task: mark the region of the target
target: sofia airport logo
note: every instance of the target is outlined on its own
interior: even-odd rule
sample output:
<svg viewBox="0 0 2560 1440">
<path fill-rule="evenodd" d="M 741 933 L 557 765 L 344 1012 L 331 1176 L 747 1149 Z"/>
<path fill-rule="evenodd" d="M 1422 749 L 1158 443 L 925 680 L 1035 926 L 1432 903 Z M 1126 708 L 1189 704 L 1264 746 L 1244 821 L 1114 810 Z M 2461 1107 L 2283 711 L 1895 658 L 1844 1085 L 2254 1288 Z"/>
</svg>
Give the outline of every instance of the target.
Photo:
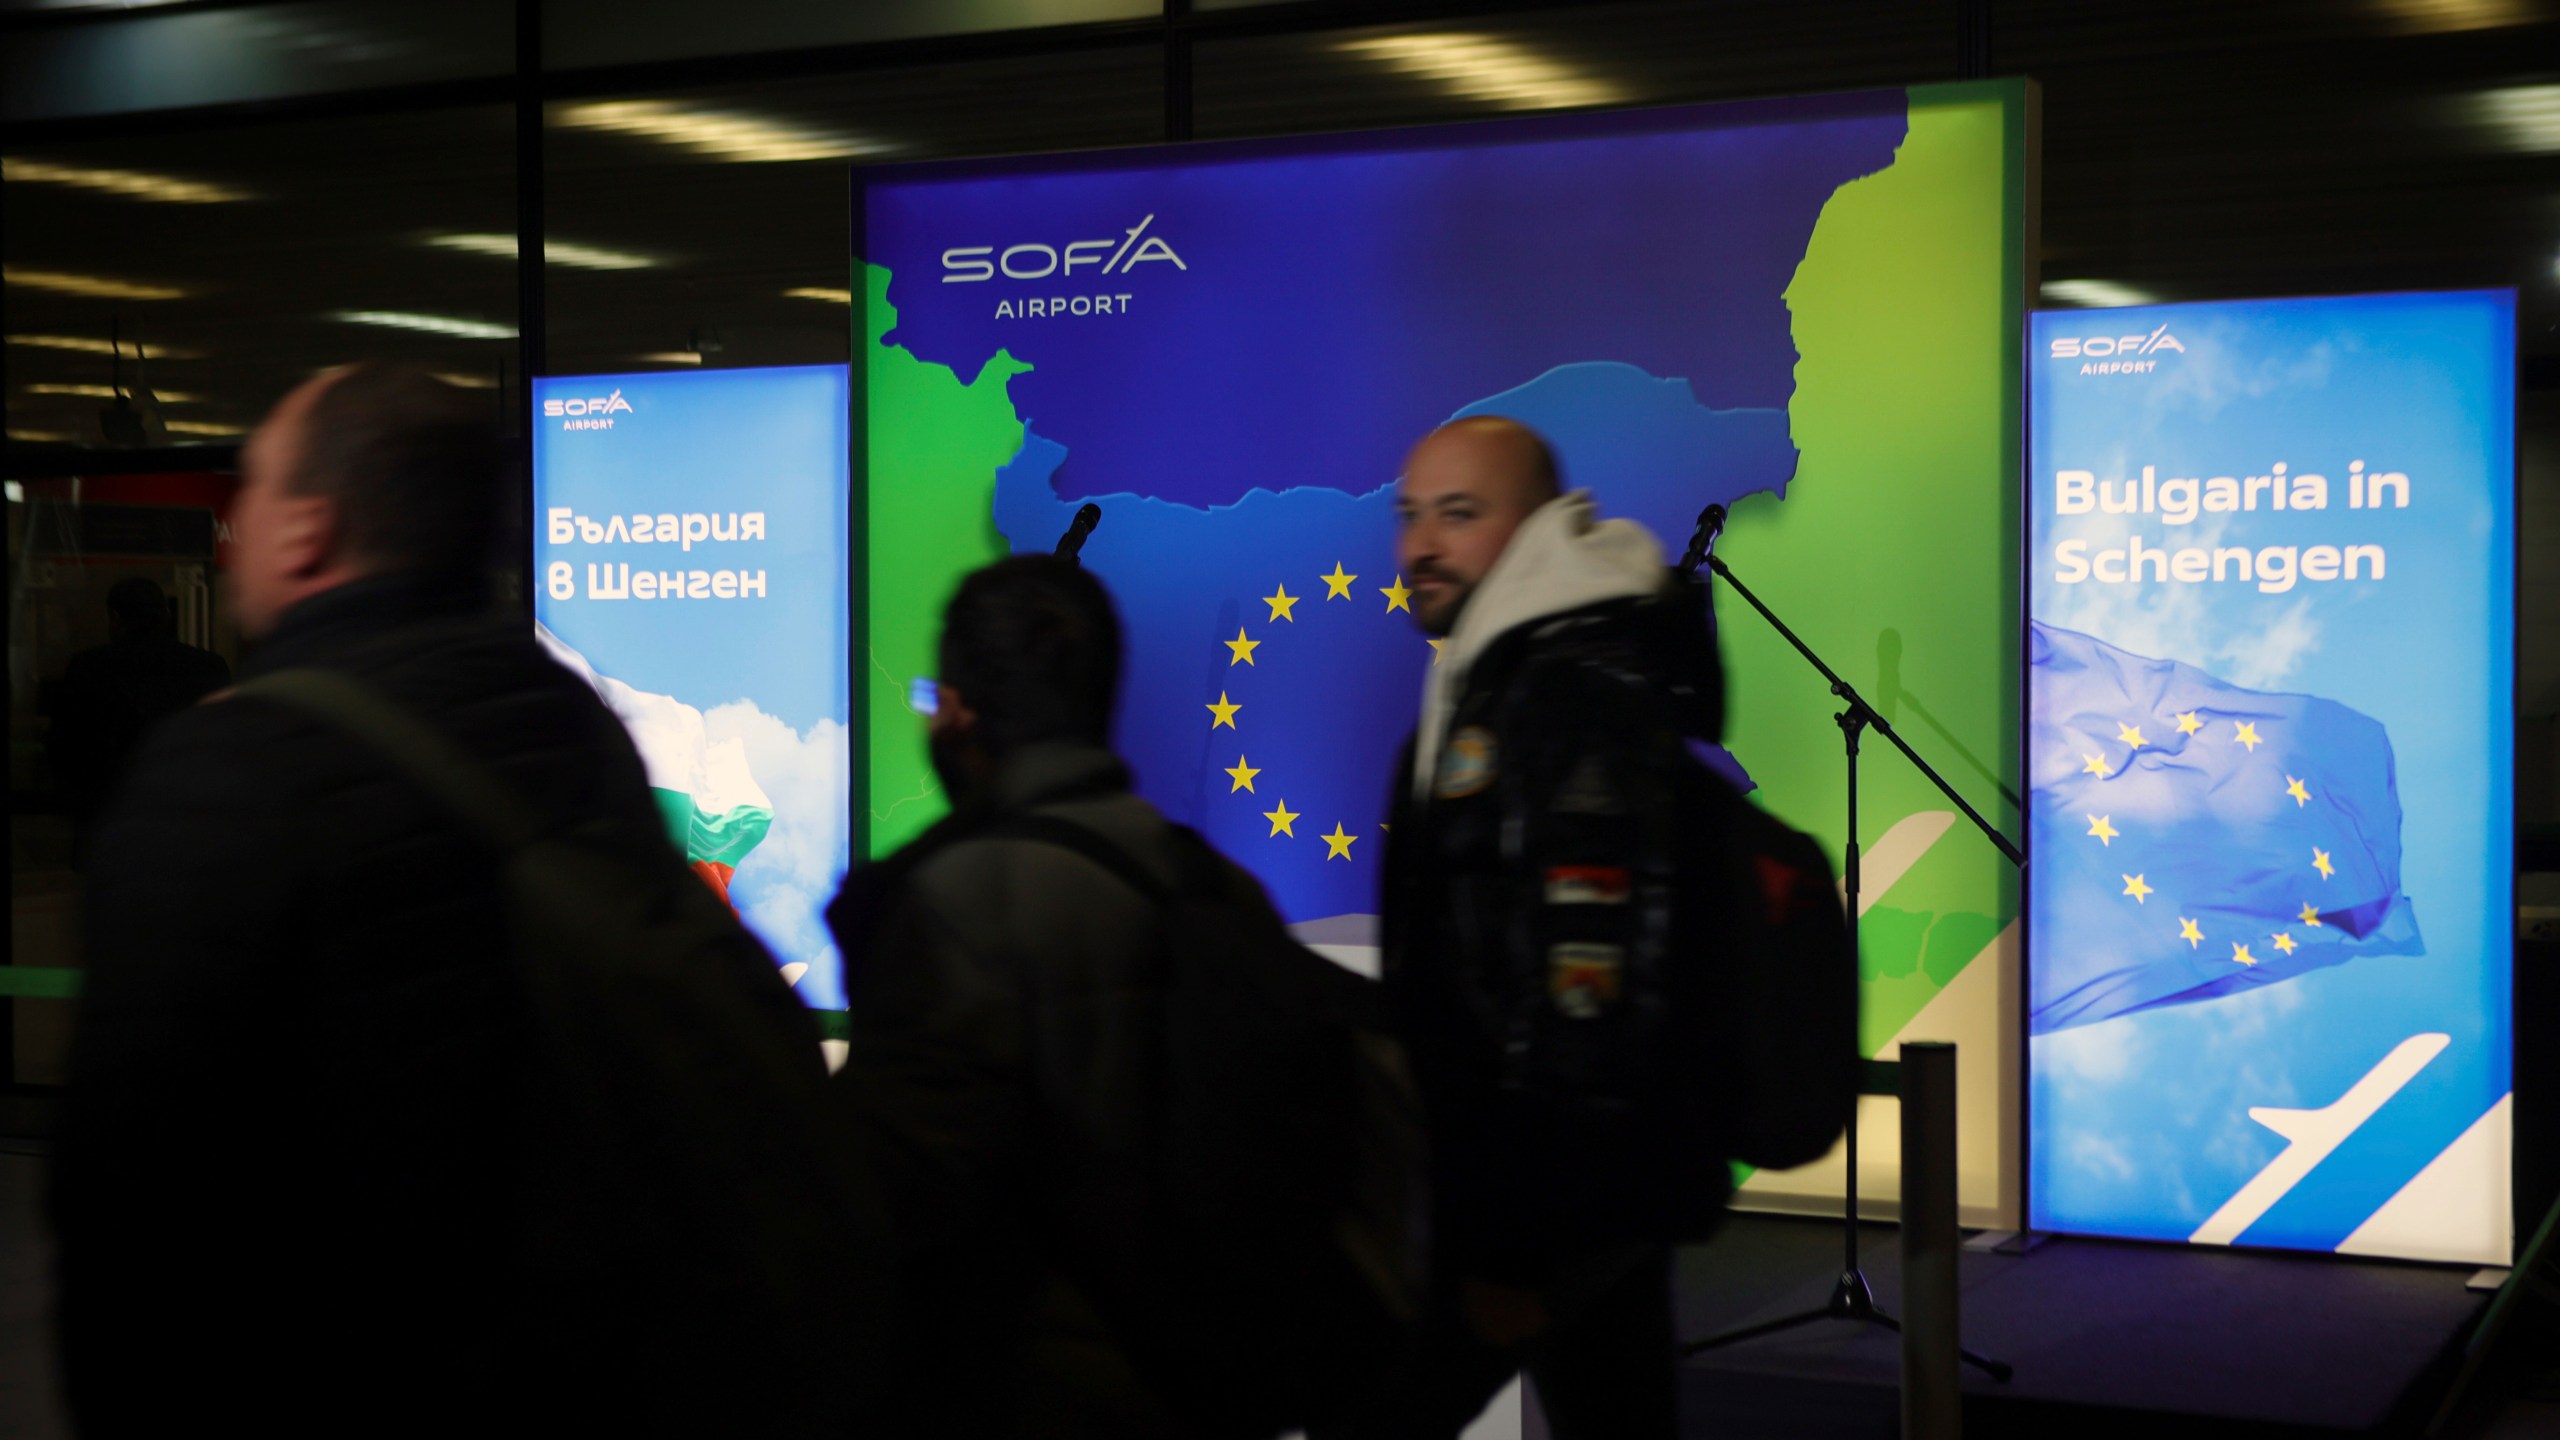
<svg viewBox="0 0 2560 1440">
<path fill-rule="evenodd" d="M 1014 244 L 1000 250 L 992 245 L 956 247 L 942 252 L 943 284 L 986 282 L 1000 275 L 1013 280 L 1036 280 L 1054 277 L 1076 278 L 1079 269 L 1098 266 L 1097 276 L 1125 275 L 1147 262 L 1170 263 L 1178 270 L 1187 270 L 1187 264 L 1163 237 L 1146 233 L 1156 217 L 1151 212 L 1119 236 L 1072 241 L 1058 246 L 1034 242 Z"/>
<path fill-rule="evenodd" d="M 634 408 L 617 387 L 609 396 L 544 400 L 543 413 L 546 418 L 567 417 L 562 427 L 564 431 L 593 430 L 608 430 L 614 427 L 613 415 L 617 413 L 634 413 Z"/>
<path fill-rule="evenodd" d="M 2147 335 L 2057 337 L 2050 342 L 2049 358 L 2056 360 L 2080 359 L 2079 375 L 2148 374 L 2158 367 L 2162 352 L 2185 353 L 2185 348 L 2164 324 Z"/>
</svg>

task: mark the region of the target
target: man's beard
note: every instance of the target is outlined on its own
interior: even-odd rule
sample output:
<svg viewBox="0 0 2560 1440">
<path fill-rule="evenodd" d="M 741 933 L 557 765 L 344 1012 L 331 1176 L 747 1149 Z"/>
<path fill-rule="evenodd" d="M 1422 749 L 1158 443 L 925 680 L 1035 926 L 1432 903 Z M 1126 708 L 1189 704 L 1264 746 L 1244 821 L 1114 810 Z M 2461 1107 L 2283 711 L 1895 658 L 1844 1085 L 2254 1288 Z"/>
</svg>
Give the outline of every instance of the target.
<svg viewBox="0 0 2560 1440">
<path fill-rule="evenodd" d="M 1462 583 L 1442 573 L 1436 576 L 1447 587 L 1436 607 L 1429 610 L 1417 605 L 1413 612 L 1416 625 L 1427 637 L 1444 638 L 1451 634 L 1475 587 L 1474 583 Z"/>
</svg>

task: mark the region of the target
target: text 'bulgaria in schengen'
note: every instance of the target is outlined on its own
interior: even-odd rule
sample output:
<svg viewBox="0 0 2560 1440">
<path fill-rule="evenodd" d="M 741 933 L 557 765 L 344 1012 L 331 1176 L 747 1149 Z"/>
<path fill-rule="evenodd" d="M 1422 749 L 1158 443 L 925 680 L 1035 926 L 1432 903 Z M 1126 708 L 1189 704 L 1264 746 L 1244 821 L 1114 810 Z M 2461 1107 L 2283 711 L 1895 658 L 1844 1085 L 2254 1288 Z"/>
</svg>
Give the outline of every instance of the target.
<svg viewBox="0 0 2560 1440">
<path fill-rule="evenodd" d="M 2386 578 L 2386 552 L 2381 544 L 2168 547 L 2148 544 L 2138 531 L 2121 547 L 2097 548 L 2086 538 L 2063 540 L 2054 547 L 2055 582 L 2067 585 L 2094 582 L 2107 585 L 2253 583 L 2262 593 L 2285 593 L 2297 583 Z M 2159 478 L 2156 466 L 2144 466 L 2138 478 L 2101 480 L 2090 470 L 2055 471 L 2054 499 L 2057 515 L 2114 514 L 2156 516 L 2163 526 L 2186 526 L 2207 515 L 2253 512 L 2315 512 L 2329 510 L 2333 486 L 2321 473 L 2290 473 L 2286 462 L 2261 475 Z M 2408 509 L 2411 478 L 2402 472 L 2368 472 L 2363 460 L 2355 460 L 2344 477 L 2347 510 Z"/>
<path fill-rule="evenodd" d="M 581 592 L 575 562 L 555 559 L 546 568 L 547 593 L 555 600 L 706 600 L 761 599 L 768 595 L 765 570 L 658 569 L 649 562 L 590 561 L 585 564 L 585 587 Z M 689 553 L 697 543 L 765 541 L 767 516 L 762 512 L 715 514 L 702 512 L 616 515 L 600 520 L 557 506 L 546 511 L 546 536 L 550 545 L 671 545 Z"/>
</svg>

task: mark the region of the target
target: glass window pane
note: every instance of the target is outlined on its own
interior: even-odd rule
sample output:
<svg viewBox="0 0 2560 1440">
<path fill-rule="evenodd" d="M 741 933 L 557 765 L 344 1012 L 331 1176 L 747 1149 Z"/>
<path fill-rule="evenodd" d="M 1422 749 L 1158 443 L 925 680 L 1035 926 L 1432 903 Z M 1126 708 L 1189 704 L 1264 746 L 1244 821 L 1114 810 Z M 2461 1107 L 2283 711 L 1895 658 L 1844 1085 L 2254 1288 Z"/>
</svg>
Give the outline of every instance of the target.
<svg viewBox="0 0 2560 1440">
<path fill-rule="evenodd" d="M 12 120 L 95 115 L 278 99 L 511 73 L 514 63 L 513 0 L 437 0 L 433 5 L 396 0 L 326 0 L 322 3 L 276 3 L 104 18 L 90 23 L 31 27 L 0 38 L 0 112 Z"/>
<path fill-rule="evenodd" d="M 493 417 L 515 421 L 515 272 L 509 254 L 443 242 L 468 235 L 513 248 L 513 107 L 493 106 L 350 119 L 205 128 L 109 140 L 28 144 L 10 153 L 0 250 L 6 272 L 5 374 L 13 871 L 23 893 L 65 894 L 77 819 L 111 781 L 119 760 L 66 682 L 72 656 L 107 644 L 117 583 L 147 580 L 169 603 L 169 624 L 190 645 L 237 656 L 220 580 L 225 537 L 216 520 L 233 487 L 224 452 L 116 455 L 124 447 L 234 444 L 283 393 L 325 367 L 376 357 L 415 362 L 486 394 Z M 35 958 L 22 951 L 20 964 L 67 963 L 67 941 Z"/>
<path fill-rule="evenodd" d="M 849 168 L 869 162 L 1147 143 L 1162 137 L 1162 56 L 1151 46 L 888 70 L 806 81 L 554 104 L 549 112 L 547 309 L 549 368 L 559 375 L 682 365 L 738 366 L 846 362 L 850 353 Z"/>
<path fill-rule="evenodd" d="M 544 11 L 545 66 L 555 70 L 714 55 L 738 54 L 1104 21 L 1146 20 L 1162 14 L 1161 0 L 867 0 L 858 4 L 812 4 L 802 0 L 733 0 L 711 7 L 688 0 L 550 0 Z"/>
<path fill-rule="evenodd" d="M 1873 0 L 1818 6 L 1757 0 L 1711 6 L 1644 0 L 1413 24 L 1205 41 L 1196 48 L 1196 131 L 1202 138 L 1381 126 L 1570 109 L 1661 104 L 1865 87 L 1953 77 L 1956 60 L 1954 6 Z"/>
</svg>

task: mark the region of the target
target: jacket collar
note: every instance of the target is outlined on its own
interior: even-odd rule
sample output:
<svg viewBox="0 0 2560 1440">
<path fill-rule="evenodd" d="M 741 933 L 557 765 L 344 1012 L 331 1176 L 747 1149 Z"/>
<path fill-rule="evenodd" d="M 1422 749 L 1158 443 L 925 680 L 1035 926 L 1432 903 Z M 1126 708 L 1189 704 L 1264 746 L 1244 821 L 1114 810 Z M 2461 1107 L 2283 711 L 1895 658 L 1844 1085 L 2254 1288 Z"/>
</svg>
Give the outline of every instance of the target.
<svg viewBox="0 0 2560 1440">
<path fill-rule="evenodd" d="M 363 578 L 308 597 L 288 610 L 242 665 L 245 676 L 334 659 L 364 648 L 382 636 L 427 621 L 469 618 L 481 612 L 488 601 L 477 576 L 459 579 L 405 573 Z"/>
<path fill-rule="evenodd" d="M 1107 748 L 1082 742 L 1046 741 L 1027 745 L 1001 760 L 972 809 L 995 814 L 1018 811 L 1061 800 L 1129 790 L 1131 777 L 1124 763 Z"/>
</svg>

